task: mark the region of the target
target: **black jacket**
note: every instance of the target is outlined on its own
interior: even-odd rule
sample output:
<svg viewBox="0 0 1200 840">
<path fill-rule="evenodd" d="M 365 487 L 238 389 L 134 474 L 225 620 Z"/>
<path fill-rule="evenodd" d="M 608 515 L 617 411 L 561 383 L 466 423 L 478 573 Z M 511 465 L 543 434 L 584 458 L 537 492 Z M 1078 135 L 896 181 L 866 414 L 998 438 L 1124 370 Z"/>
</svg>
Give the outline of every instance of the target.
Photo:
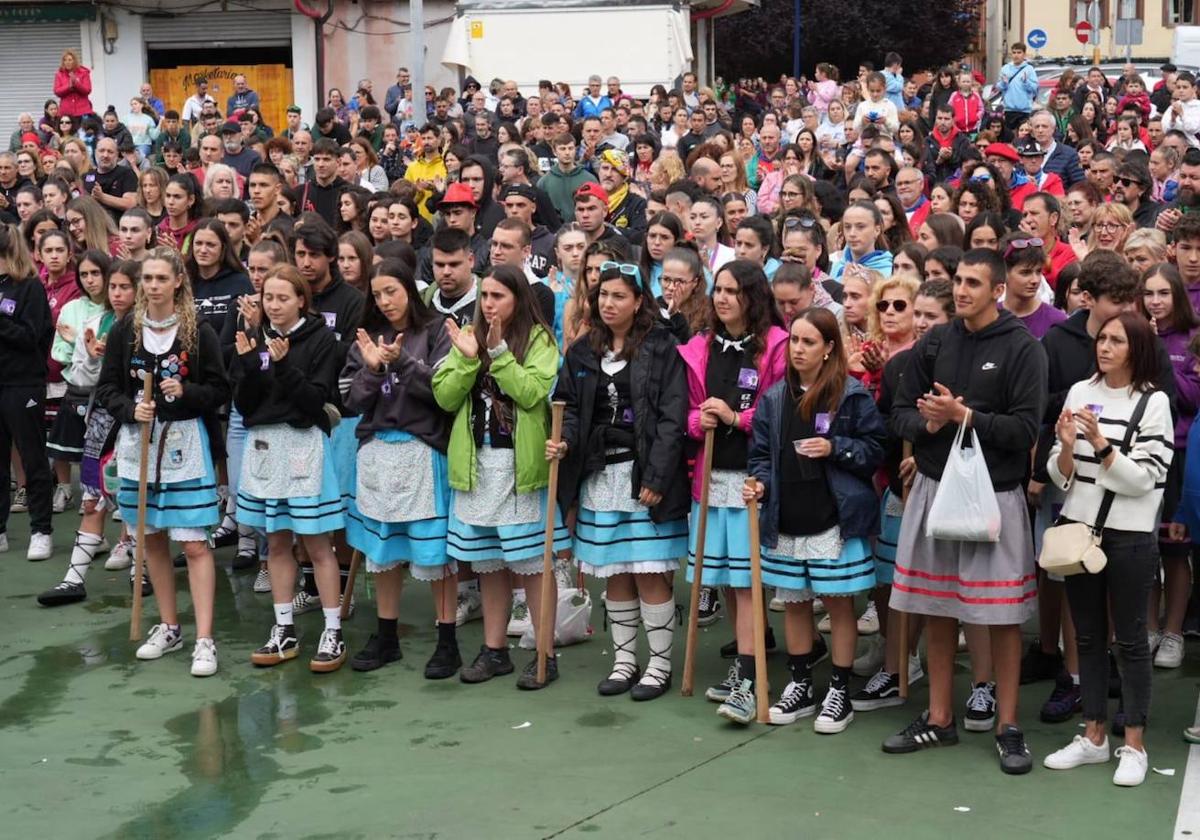
<svg viewBox="0 0 1200 840">
<path fill-rule="evenodd" d="M 259 334 L 255 349 L 234 358 L 230 370 L 234 386 L 233 402 L 241 414 L 245 428 L 283 423 L 299 429 L 318 426 L 328 435 L 331 431 L 329 419 L 324 409 L 325 403 L 337 402 L 337 379 L 342 366 L 337 340 L 320 315 L 306 315 L 303 324 L 288 336 L 289 346 L 287 353 L 278 363 L 268 358 L 264 336 Z"/>
<path fill-rule="evenodd" d="M 95 394 L 97 400 L 120 423 L 135 423 L 134 411 L 142 380 L 131 375 L 134 368 L 161 372 L 163 361 L 175 353 L 181 357 L 180 373 L 183 377 L 183 394 L 178 398 L 168 402 L 161 393 L 161 378 L 156 374 L 152 398 L 156 404 L 156 417 L 164 421 L 202 418 L 215 412 L 230 399 L 230 384 L 227 377 L 217 335 L 207 323 L 198 322 L 196 350 L 183 360 L 178 341 L 168 353 L 159 355 L 149 353 L 143 348 L 135 352 L 133 344 L 134 332 L 132 315 L 128 315 L 113 326 L 106 343 L 107 348 Z"/>
<path fill-rule="evenodd" d="M 662 494 L 662 501 L 650 510 L 652 521 L 661 523 L 687 517 L 691 501 L 684 452 L 688 403 L 686 370 L 674 339 L 666 329 L 656 325 L 647 335 L 631 362 L 630 383 L 634 414 L 635 456 L 631 497 L 636 498 L 643 486 Z M 556 387 L 555 399 L 566 401 L 562 439 L 568 444 L 567 454 L 560 468 L 558 500 L 563 510 L 569 510 L 576 500 L 586 475 L 587 441 L 593 422 L 599 361 L 587 338 L 571 344 Z"/>
<path fill-rule="evenodd" d="M 918 398 L 931 391 L 935 382 L 941 383 L 973 410 L 973 425 L 979 438 L 995 490 L 1008 491 L 1023 485 L 1029 472 L 1030 454 L 1038 436 L 1046 402 L 1047 360 L 1043 349 L 1014 314 L 1003 310 L 996 321 L 976 333 L 968 331 L 962 318 L 934 328 L 916 343 L 899 386 L 890 419 L 890 432 L 900 438 L 913 441 L 917 468 L 922 474 L 940 481 L 958 427 L 949 422 L 935 434 L 930 434 L 916 406 Z"/>
<path fill-rule="evenodd" d="M 222 268 L 213 278 L 206 280 L 200 279 L 193 282 L 193 290 L 198 320 L 209 324 L 220 338 L 225 332 L 225 322 L 232 318 L 237 318 L 237 299 L 244 295 L 255 295 L 254 287 L 245 272 Z"/>
<path fill-rule="evenodd" d="M 633 242 L 641 242 L 644 237 L 648 224 L 646 213 L 647 200 L 629 190 L 619 207 L 609 213 L 607 220 Z"/>
<path fill-rule="evenodd" d="M 44 288 L 35 275 L 18 283 L 6 274 L 0 274 L 0 386 L 44 386 L 47 380 L 47 361 L 54 335 L 54 324 Z"/>
<path fill-rule="evenodd" d="M 355 342 L 357 330 L 361 323 L 365 302 L 363 294 L 348 284 L 338 276 L 334 276 L 331 281 L 322 291 L 314 293 L 313 308 L 315 312 L 323 317 L 326 326 L 333 331 L 335 338 L 340 345 L 339 368 L 344 363 L 346 354 L 350 346 Z"/>
</svg>

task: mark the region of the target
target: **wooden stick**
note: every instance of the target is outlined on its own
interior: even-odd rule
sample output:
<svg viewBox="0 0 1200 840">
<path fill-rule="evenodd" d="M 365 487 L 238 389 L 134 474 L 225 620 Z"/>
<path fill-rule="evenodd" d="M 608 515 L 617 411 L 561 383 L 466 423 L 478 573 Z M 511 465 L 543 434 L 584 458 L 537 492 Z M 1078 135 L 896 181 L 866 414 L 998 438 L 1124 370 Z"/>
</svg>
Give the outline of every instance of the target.
<svg viewBox="0 0 1200 840">
<path fill-rule="evenodd" d="M 909 613 L 898 611 L 899 677 L 899 694 L 901 698 L 907 700 L 909 693 L 908 679 L 909 673 Z M 902 459 L 906 459 L 912 456 L 912 443 L 904 440 L 902 454 Z M 909 490 L 908 485 L 902 485 L 902 501 L 906 504 Z"/>
<path fill-rule="evenodd" d="M 560 460 L 556 458 L 551 461 L 547 496 L 540 606 L 540 614 L 537 638 L 537 682 L 545 685 L 547 674 L 547 660 L 553 653 L 553 645 L 557 598 L 550 596 L 551 584 L 554 580 L 554 535 L 557 506 L 557 495 Z M 556 446 L 561 443 L 565 401 L 553 401 L 552 406 L 552 421 L 551 440 Z"/>
<path fill-rule="evenodd" d="M 769 710 L 769 684 L 767 676 L 767 662 L 765 642 L 765 627 L 764 596 L 762 582 L 760 532 L 758 505 L 756 498 L 747 503 L 749 522 L 752 608 L 754 616 L 753 623 L 755 668 L 756 672 L 755 691 L 758 723 L 770 723 Z M 753 489 L 758 485 L 753 477 L 746 477 L 746 486 Z"/>
<path fill-rule="evenodd" d="M 340 610 L 340 618 L 344 621 L 349 619 L 351 606 L 356 579 L 357 574 L 361 564 L 362 556 L 360 551 L 353 550 L 348 571 L 347 584 Z"/>
<path fill-rule="evenodd" d="M 693 581 L 692 580 L 685 651 L 684 669 L 681 690 L 681 696 L 688 697 L 693 695 L 694 672 L 698 625 L 699 598 L 702 582 L 713 452 L 714 430 L 706 430 L 703 448 L 703 455 L 701 481 L 701 494 L 699 502 L 699 520 L 693 525 L 696 529 L 696 544 Z"/>
<path fill-rule="evenodd" d="M 154 420 L 142 423 L 140 448 L 138 498 L 133 595 L 130 624 L 130 641 L 139 641 L 142 635 L 141 630 L 143 592 L 143 575 L 146 569 L 145 548 L 145 524 L 148 490 L 148 467 L 151 433 Z M 153 374 L 148 371 L 142 380 L 143 385 L 141 403 L 146 406 L 153 401 Z"/>
</svg>

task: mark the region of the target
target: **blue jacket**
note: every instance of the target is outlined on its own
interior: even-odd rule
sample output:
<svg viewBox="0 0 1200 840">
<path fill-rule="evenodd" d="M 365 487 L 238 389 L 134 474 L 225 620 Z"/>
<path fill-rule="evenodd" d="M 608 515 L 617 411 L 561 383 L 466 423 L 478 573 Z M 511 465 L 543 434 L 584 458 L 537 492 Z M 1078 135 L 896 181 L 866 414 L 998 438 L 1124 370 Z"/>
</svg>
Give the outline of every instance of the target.
<svg viewBox="0 0 1200 840">
<path fill-rule="evenodd" d="M 848 376 L 842 398 L 830 428 L 831 454 L 824 462 L 829 487 L 835 498 L 842 539 L 875 536 L 879 531 L 879 500 L 872 484 L 873 475 L 882 463 L 887 432 L 884 421 L 873 399 L 862 384 Z M 787 380 L 782 380 L 771 387 L 760 400 L 754 416 L 748 464 L 748 472 L 765 486 L 760 511 L 760 538 L 764 547 L 775 548 L 779 535 L 779 496 L 772 491 L 774 477 L 779 474 L 782 456 L 795 457 L 790 441 L 784 441 L 784 412 L 792 410 Z"/>
<path fill-rule="evenodd" d="M 871 270 L 877 271 L 886 278 L 891 276 L 893 271 L 893 256 L 888 250 L 876 250 L 868 253 L 862 259 L 855 261 L 848 245 L 843 251 L 839 259 L 835 259 L 831 265 L 830 276 L 835 279 L 840 281 L 847 265 L 855 262 Z"/>
<path fill-rule="evenodd" d="M 1086 176 L 1081 165 L 1077 151 L 1059 141 L 1043 166 L 1043 171 L 1059 175 L 1063 182 L 1066 189 L 1084 180 Z"/>
<path fill-rule="evenodd" d="M 1010 62 L 1002 67 L 997 87 L 1003 94 L 1003 103 L 1005 110 L 1026 113 L 1031 112 L 1039 87 L 1038 77 L 1032 65 L 1027 61 L 1018 66 Z"/>
<path fill-rule="evenodd" d="M 573 113 L 574 119 L 582 119 L 588 117 L 599 117 L 601 112 L 606 108 L 613 108 L 612 100 L 605 94 L 600 97 L 598 101 L 594 102 L 591 99 L 589 94 L 584 93 L 577 103 Z"/>
<path fill-rule="evenodd" d="M 885 69 L 882 73 L 886 82 L 886 98 L 894 104 L 898 112 L 903 112 L 907 107 L 903 96 L 904 78 L 901 73 L 894 73 Z"/>
</svg>

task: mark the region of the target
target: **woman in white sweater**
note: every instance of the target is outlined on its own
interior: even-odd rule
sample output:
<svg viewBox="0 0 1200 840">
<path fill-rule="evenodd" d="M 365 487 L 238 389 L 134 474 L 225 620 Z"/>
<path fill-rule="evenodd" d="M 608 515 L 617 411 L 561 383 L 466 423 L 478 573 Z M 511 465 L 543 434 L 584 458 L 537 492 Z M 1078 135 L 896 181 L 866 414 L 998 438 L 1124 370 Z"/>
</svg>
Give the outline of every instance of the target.
<svg viewBox="0 0 1200 840">
<path fill-rule="evenodd" d="M 1104 763 L 1110 759 L 1106 729 L 1108 672 L 1109 604 L 1121 666 L 1125 745 L 1115 750 L 1120 762 L 1112 780 L 1118 785 L 1133 786 L 1143 782 L 1148 765 L 1143 738 L 1150 703 L 1151 661 L 1146 629 L 1148 594 L 1158 567 L 1156 534 L 1163 489 L 1173 453 L 1173 427 L 1168 396 L 1152 389 L 1158 375 L 1155 336 L 1146 320 L 1129 312 L 1110 318 L 1099 331 L 1095 345 L 1097 376 L 1072 385 L 1056 425 L 1057 441 L 1050 454 L 1048 471 L 1052 481 L 1067 493 L 1061 519 L 1100 527 L 1107 566 L 1097 574 L 1082 573 L 1067 577 L 1066 586 L 1072 617 L 1076 625 L 1085 733 L 1043 761 L 1048 769 L 1071 769 L 1085 764 Z M 1101 510 L 1107 494 L 1113 494 L 1106 519 Z"/>
</svg>

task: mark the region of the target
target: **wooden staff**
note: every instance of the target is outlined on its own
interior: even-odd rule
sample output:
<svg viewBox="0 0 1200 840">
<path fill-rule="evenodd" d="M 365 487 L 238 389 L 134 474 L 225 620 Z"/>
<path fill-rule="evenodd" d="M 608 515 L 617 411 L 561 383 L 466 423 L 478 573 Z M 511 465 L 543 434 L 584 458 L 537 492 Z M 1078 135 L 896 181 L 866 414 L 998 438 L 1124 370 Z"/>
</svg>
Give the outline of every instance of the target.
<svg viewBox="0 0 1200 840">
<path fill-rule="evenodd" d="M 145 525 L 148 490 L 148 468 L 151 434 L 154 421 L 150 420 L 141 424 L 138 497 L 134 574 L 133 596 L 130 625 L 130 641 L 137 641 L 141 640 L 141 629 L 143 590 L 143 575 L 146 569 L 145 550 Z M 148 372 L 143 378 L 141 405 L 149 405 L 152 401 L 153 381 L 152 374 Z"/>
<path fill-rule="evenodd" d="M 551 597 L 551 584 L 554 580 L 554 535 L 557 506 L 557 493 L 560 461 L 556 456 L 550 463 L 549 481 L 547 495 L 541 591 L 540 614 L 537 638 L 537 682 L 543 686 L 546 682 L 548 657 L 553 654 L 553 644 L 557 597 Z M 561 442 L 565 401 L 553 401 L 551 440 L 556 448 Z"/>
<path fill-rule="evenodd" d="M 693 695 L 694 672 L 698 625 L 699 600 L 702 581 L 713 451 L 714 430 L 710 429 L 705 433 L 701 480 L 701 491 L 699 505 L 699 518 L 696 526 L 696 543 L 693 582 L 692 581 L 681 695 L 688 698 Z"/>
<path fill-rule="evenodd" d="M 908 679 L 909 671 L 909 613 L 898 611 L 899 661 L 899 693 L 901 698 L 907 700 L 909 693 Z M 902 460 L 912 457 L 912 443 L 904 440 L 902 452 Z M 902 500 L 906 505 L 910 486 L 902 483 Z"/>
<path fill-rule="evenodd" d="M 352 552 L 348 573 L 346 589 L 342 599 L 340 611 L 340 617 L 343 621 L 349 619 L 351 606 L 356 579 L 357 574 L 361 564 L 362 555 L 357 549 Z"/>
<path fill-rule="evenodd" d="M 754 617 L 753 621 L 754 647 L 756 678 L 755 692 L 758 723 L 770 723 L 769 710 L 769 685 L 767 677 L 767 662 L 765 640 L 765 616 L 761 566 L 760 530 L 757 499 L 753 499 L 747 503 L 749 522 L 752 608 Z M 758 486 L 754 478 L 746 477 L 746 486 L 753 490 Z"/>
</svg>

